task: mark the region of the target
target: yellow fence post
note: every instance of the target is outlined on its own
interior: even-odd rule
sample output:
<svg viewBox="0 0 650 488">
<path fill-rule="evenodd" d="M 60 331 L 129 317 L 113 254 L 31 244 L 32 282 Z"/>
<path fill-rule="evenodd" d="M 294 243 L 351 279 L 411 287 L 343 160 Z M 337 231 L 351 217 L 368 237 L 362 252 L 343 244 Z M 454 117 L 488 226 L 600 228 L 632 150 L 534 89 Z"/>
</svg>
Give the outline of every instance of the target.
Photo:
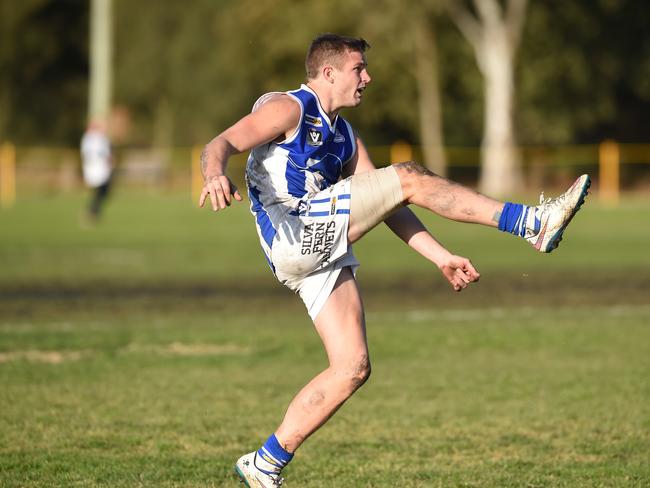
<svg viewBox="0 0 650 488">
<path fill-rule="evenodd" d="M 411 145 L 403 141 L 397 141 L 391 145 L 390 150 L 390 163 L 397 163 L 411 161 L 413 158 L 413 153 Z"/>
<path fill-rule="evenodd" d="M 0 146 L 0 206 L 3 208 L 7 208 L 11 206 L 15 203 L 16 195 L 16 183 L 15 160 L 15 146 L 7 141 Z"/>
<path fill-rule="evenodd" d="M 620 174 L 620 150 L 619 146 L 615 141 L 609 140 L 604 140 L 599 147 L 599 192 L 602 200 L 610 204 L 617 204 L 619 200 Z"/>
<path fill-rule="evenodd" d="M 200 158 L 202 150 L 202 147 L 198 146 L 194 146 L 192 150 L 191 163 L 191 193 L 192 201 L 196 204 L 200 195 L 201 191 L 203 187 L 204 180 L 200 168 Z"/>
</svg>

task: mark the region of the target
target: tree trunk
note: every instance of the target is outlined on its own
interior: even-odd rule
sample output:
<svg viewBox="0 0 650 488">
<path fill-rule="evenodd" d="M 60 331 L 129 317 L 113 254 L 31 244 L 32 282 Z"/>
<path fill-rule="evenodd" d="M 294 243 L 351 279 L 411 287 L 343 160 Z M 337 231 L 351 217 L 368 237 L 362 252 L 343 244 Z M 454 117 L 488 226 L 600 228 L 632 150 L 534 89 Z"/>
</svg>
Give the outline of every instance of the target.
<svg viewBox="0 0 650 488">
<path fill-rule="evenodd" d="M 478 65 L 485 79 L 485 91 L 484 134 L 482 146 L 482 166 L 479 186 L 481 191 L 495 197 L 509 195 L 519 188 L 523 181 L 522 172 L 516 145 L 512 120 L 514 109 L 514 61 L 525 17 L 528 0 L 508 0 L 503 4 L 496 0 L 473 0 L 474 12 L 470 10 L 462 0 L 448 0 L 446 4 L 449 12 L 461 32 L 473 47 Z"/>
<path fill-rule="evenodd" d="M 480 65 L 485 79 L 484 91 L 485 97 L 484 128 L 484 137 L 482 145 L 482 166 L 479 189 L 488 195 L 499 196 L 510 195 L 521 187 L 523 179 L 519 157 L 516 147 L 512 117 L 514 100 L 513 77 L 513 62 L 510 49 L 504 31 L 500 29 L 493 31 L 487 28 L 485 41 Z"/>
<path fill-rule="evenodd" d="M 438 80 L 438 67 L 437 46 L 435 34 L 433 27 L 429 26 L 424 17 L 420 16 L 416 21 L 415 30 L 416 50 L 417 82 L 419 97 L 419 105 L 420 137 L 423 153 L 424 165 L 435 173 L 441 176 L 447 176 L 447 166 L 443 143 L 442 121 L 440 103 L 440 92 Z"/>
</svg>

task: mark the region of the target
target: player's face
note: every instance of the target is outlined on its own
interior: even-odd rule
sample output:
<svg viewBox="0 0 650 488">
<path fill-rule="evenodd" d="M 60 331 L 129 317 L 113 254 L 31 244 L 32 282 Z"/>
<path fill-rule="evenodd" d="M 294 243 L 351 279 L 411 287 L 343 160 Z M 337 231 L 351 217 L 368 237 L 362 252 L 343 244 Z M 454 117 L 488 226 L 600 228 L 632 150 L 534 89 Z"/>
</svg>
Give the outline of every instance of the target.
<svg viewBox="0 0 650 488">
<path fill-rule="evenodd" d="M 360 104 L 365 89 L 372 80 L 367 70 L 367 63 L 365 57 L 362 53 L 354 51 L 349 51 L 340 70 L 337 69 L 335 85 L 337 97 L 341 107 L 355 107 Z"/>
</svg>

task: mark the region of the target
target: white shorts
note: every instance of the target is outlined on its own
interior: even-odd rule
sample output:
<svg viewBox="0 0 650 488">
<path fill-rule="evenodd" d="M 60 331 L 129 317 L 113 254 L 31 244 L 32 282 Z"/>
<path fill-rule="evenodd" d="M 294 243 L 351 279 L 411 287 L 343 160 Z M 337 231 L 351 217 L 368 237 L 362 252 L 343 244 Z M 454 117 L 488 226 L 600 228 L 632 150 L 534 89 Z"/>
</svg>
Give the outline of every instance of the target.
<svg viewBox="0 0 650 488">
<path fill-rule="evenodd" d="M 311 319 L 315 319 L 331 292 L 342 268 L 348 266 L 355 270 L 359 265 L 348 242 L 347 236 L 350 213 L 350 179 L 348 178 L 310 197 L 298 214 L 288 215 L 286 221 L 277 229 L 271 251 L 271 260 L 275 269 L 276 277 L 291 290 L 299 294 L 306 306 Z"/>
<path fill-rule="evenodd" d="M 290 213 L 276 231 L 271 250 L 271 259 L 277 278 L 290 289 L 299 294 L 306 306 L 310 317 L 314 320 L 327 300 L 342 269 L 348 266 L 355 272 L 359 264 L 348 241 L 348 231 L 351 209 L 354 213 L 355 225 L 362 225 L 363 234 L 382 221 L 402 204 L 402 193 L 400 180 L 394 168 L 389 167 L 350 177 L 310 197 L 299 211 Z"/>
</svg>

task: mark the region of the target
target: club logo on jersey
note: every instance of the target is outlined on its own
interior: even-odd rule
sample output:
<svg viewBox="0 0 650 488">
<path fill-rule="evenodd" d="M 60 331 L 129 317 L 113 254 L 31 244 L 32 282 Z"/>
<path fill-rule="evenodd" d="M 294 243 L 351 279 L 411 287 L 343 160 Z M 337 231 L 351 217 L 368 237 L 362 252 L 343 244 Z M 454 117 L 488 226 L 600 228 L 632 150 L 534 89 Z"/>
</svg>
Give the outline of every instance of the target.
<svg viewBox="0 0 650 488">
<path fill-rule="evenodd" d="M 345 142 L 345 138 L 340 132 L 338 129 L 336 129 L 335 134 L 333 141 L 333 142 L 338 143 Z"/>
<path fill-rule="evenodd" d="M 300 200 L 295 210 L 295 211 L 298 215 L 303 216 L 308 212 L 309 208 L 309 204 L 306 202 L 302 200 Z"/>
<path fill-rule="evenodd" d="M 323 126 L 322 119 L 319 117 L 314 117 L 310 115 L 306 114 L 305 113 L 304 118 L 305 122 L 310 125 L 317 127 L 321 127 Z"/>
<path fill-rule="evenodd" d="M 311 146 L 317 147 L 322 145 L 323 143 L 323 137 L 321 132 L 315 129 L 308 129 L 308 131 L 307 144 Z"/>
</svg>

